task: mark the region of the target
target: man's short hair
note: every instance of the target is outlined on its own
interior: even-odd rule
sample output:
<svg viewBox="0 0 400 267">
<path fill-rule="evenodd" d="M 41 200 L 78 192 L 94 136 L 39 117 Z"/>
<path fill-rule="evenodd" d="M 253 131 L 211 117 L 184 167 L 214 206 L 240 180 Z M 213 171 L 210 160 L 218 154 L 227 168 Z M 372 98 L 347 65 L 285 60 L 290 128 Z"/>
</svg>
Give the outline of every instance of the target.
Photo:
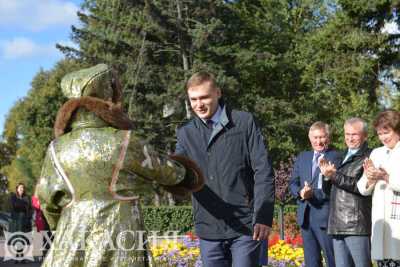
<svg viewBox="0 0 400 267">
<path fill-rule="evenodd" d="M 186 90 L 187 90 L 192 87 L 200 85 L 206 82 L 211 82 L 212 87 L 216 87 L 216 83 L 214 75 L 208 72 L 204 71 L 200 71 L 195 73 L 190 77 L 186 83 Z"/>
<path fill-rule="evenodd" d="M 365 134 L 369 133 L 368 132 L 368 125 L 366 121 L 358 117 L 354 117 L 347 119 L 344 124 L 344 126 L 349 125 L 353 125 L 359 123 L 363 124 L 362 125 L 362 132 Z"/>
<path fill-rule="evenodd" d="M 400 135 L 400 114 L 399 112 L 395 110 L 390 109 L 379 113 L 374 121 L 373 125 L 376 131 L 377 130 L 381 128 L 386 129 L 393 129 L 396 133 Z"/>
<path fill-rule="evenodd" d="M 328 124 L 321 121 L 316 121 L 318 122 L 315 122 L 310 126 L 309 133 L 315 130 L 324 130 L 328 137 L 330 137 L 330 128 Z"/>
</svg>

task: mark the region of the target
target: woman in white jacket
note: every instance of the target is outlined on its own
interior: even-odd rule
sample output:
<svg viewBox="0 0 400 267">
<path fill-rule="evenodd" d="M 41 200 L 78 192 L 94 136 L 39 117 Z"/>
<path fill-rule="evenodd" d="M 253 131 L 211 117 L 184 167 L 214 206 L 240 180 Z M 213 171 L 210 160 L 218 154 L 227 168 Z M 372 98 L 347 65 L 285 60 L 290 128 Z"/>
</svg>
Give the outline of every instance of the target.
<svg viewBox="0 0 400 267">
<path fill-rule="evenodd" d="M 379 114 L 374 122 L 374 127 L 383 146 L 373 150 L 370 156 L 364 163 L 364 174 L 357 184 L 360 193 L 364 195 L 373 195 L 372 200 L 372 222 L 371 253 L 372 259 L 376 260 L 379 267 L 383 266 L 392 267 L 400 267 L 400 140 L 400 112 L 393 110 L 387 110 Z"/>
</svg>

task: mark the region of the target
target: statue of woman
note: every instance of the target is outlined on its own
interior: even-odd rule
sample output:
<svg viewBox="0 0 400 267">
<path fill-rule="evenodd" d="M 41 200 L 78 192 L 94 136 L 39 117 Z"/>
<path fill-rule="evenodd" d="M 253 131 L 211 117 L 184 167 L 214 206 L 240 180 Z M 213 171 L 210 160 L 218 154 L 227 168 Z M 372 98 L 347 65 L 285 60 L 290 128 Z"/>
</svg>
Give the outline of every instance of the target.
<svg viewBox="0 0 400 267">
<path fill-rule="evenodd" d="M 204 179 L 196 164 L 184 157 L 163 155 L 152 150 L 149 146 L 130 131 L 134 125 L 121 110 L 121 89 L 115 72 L 105 64 L 101 64 L 66 75 L 61 82 L 62 92 L 70 99 L 59 110 L 55 125 L 55 139 L 50 143 L 37 187 L 37 193 L 44 213 L 52 230 L 55 230 L 54 240 L 42 266 L 46 267 L 63 266 L 77 267 L 81 266 L 90 267 L 98 266 L 141 267 L 149 265 L 151 261 L 143 239 L 144 225 L 137 194 L 137 182 L 144 180 L 162 185 L 172 192 L 194 192 L 201 189 Z"/>
</svg>

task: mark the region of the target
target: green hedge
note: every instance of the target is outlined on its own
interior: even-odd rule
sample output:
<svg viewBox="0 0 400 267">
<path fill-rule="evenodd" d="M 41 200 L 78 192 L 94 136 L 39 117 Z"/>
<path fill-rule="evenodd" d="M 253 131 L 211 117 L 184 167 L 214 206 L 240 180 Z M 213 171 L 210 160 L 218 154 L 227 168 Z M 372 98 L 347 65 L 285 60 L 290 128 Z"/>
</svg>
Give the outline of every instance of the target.
<svg viewBox="0 0 400 267">
<path fill-rule="evenodd" d="M 160 207 L 150 206 L 143 207 L 144 219 L 145 226 L 148 231 L 155 230 L 162 232 L 179 230 L 181 234 L 183 234 L 193 230 L 193 219 L 192 210 L 191 206 L 162 206 Z M 295 212 L 297 207 L 294 205 L 286 205 L 284 209 L 284 214 Z M 278 207 L 275 207 L 274 217 L 277 218 L 278 214 Z"/>
<path fill-rule="evenodd" d="M 143 207 L 144 218 L 144 222 L 145 226 L 148 231 L 160 231 L 162 232 L 179 230 L 182 235 L 190 231 L 193 231 L 193 219 L 192 210 L 191 206 L 162 206 L 160 207 L 150 206 Z"/>
</svg>

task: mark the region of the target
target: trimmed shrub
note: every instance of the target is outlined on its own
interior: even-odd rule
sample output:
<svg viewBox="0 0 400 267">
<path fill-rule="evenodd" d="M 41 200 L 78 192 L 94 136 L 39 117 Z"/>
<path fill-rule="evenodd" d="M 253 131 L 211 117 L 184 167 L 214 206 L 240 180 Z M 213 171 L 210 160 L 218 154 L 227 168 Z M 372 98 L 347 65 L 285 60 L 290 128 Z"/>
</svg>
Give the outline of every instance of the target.
<svg viewBox="0 0 400 267">
<path fill-rule="evenodd" d="M 184 234 L 188 232 L 193 232 L 194 230 L 192 210 L 192 206 L 162 206 L 158 207 L 152 206 L 144 206 L 143 209 L 144 218 L 144 222 L 145 226 L 148 231 L 158 231 L 162 232 L 169 231 L 180 231 L 180 234 Z M 290 214 L 295 217 L 296 207 L 295 205 L 285 205 L 284 212 L 285 216 Z M 278 211 L 276 206 L 274 214 L 274 221 L 277 222 Z M 293 221 L 286 226 L 296 227 L 297 224 L 293 225 Z"/>
<path fill-rule="evenodd" d="M 180 231 L 180 234 L 184 234 L 188 232 L 193 231 L 193 219 L 192 210 L 191 206 L 162 206 L 160 207 L 150 206 L 143 207 L 144 221 L 145 226 L 148 231 L 158 231 L 162 232 L 169 231 Z"/>
</svg>

